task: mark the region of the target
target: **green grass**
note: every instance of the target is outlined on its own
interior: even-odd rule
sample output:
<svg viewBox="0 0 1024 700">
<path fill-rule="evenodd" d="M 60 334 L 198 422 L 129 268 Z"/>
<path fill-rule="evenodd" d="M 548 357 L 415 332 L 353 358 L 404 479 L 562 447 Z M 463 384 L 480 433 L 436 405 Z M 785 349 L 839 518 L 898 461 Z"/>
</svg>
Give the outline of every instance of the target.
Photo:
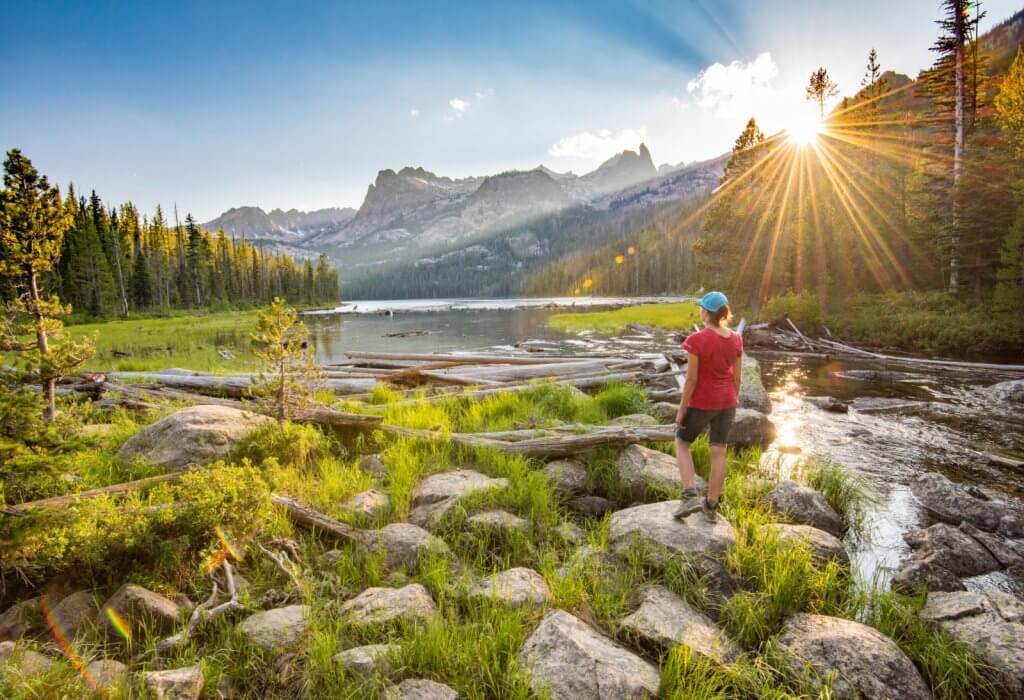
<svg viewBox="0 0 1024 700">
<path fill-rule="evenodd" d="M 699 308 L 695 302 L 683 302 L 666 304 L 644 304 L 606 311 L 567 313 L 552 315 L 548 321 L 549 325 L 560 330 L 574 332 L 588 330 L 608 334 L 621 332 L 630 324 L 650 325 L 667 330 L 676 330 L 691 327 L 700 321 Z"/>
<path fill-rule="evenodd" d="M 74 338 L 95 335 L 97 353 L 86 365 L 87 370 L 148 371 L 162 368 L 179 367 L 200 371 L 225 373 L 253 369 L 257 363 L 251 349 L 250 336 L 256 324 L 257 311 L 234 311 L 215 313 L 200 313 L 92 323 L 68 326 L 68 332 Z M 233 359 L 224 359 L 217 351 L 224 347 L 233 355 Z M 127 357 L 115 355 L 115 351 L 128 354 Z"/>
</svg>

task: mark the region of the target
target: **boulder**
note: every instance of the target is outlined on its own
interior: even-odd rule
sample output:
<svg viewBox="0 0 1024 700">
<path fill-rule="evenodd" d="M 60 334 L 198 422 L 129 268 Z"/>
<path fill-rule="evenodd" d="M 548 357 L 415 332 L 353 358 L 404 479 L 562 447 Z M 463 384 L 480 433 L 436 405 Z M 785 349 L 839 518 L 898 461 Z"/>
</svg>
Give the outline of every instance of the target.
<svg viewBox="0 0 1024 700">
<path fill-rule="evenodd" d="M 652 643 L 666 650 L 677 644 L 684 644 L 697 654 L 719 662 L 730 663 L 739 655 L 740 649 L 711 619 L 666 588 L 659 585 L 650 585 L 642 591 L 638 608 L 620 622 L 620 628 L 630 636 Z"/>
<path fill-rule="evenodd" d="M 349 675 L 360 680 L 368 680 L 378 674 L 388 674 L 391 670 L 389 659 L 400 647 L 396 644 L 372 644 L 343 650 L 334 657 L 336 662 L 343 666 Z"/>
<path fill-rule="evenodd" d="M 766 446 L 774 440 L 776 433 L 775 425 L 764 413 L 746 408 L 738 408 L 728 436 L 728 441 L 731 445 L 742 446 Z"/>
<path fill-rule="evenodd" d="M 997 501 L 978 498 L 964 486 L 954 483 L 941 474 L 934 472 L 927 472 L 916 477 L 910 484 L 911 491 L 928 513 L 934 518 L 942 522 L 957 525 L 965 521 L 982 530 L 992 532 L 999 528 L 1001 517 L 1009 512 L 1005 504 Z"/>
<path fill-rule="evenodd" d="M 619 700 L 657 697 L 660 679 L 658 669 L 631 651 L 620 645 L 565 611 L 553 609 L 545 615 L 536 629 L 526 641 L 519 655 L 519 665 L 531 674 L 531 686 L 537 693 L 549 692 L 552 700 Z"/>
<path fill-rule="evenodd" d="M 582 528 L 573 522 L 566 520 L 559 525 L 556 530 L 556 535 L 564 541 L 568 543 L 577 545 L 585 543 L 587 539 L 587 534 Z"/>
<path fill-rule="evenodd" d="M 652 490 L 662 490 L 682 487 L 675 457 L 635 444 L 627 447 L 620 453 L 616 463 L 620 482 L 635 498 L 641 498 Z M 697 476 L 697 488 L 706 491 L 706 483 Z"/>
<path fill-rule="evenodd" d="M 273 422 L 271 418 L 231 407 L 212 405 L 198 405 L 182 409 L 148 426 L 131 437 L 118 452 L 118 457 L 126 461 L 132 461 L 140 458 L 151 464 L 170 470 L 181 469 L 193 464 L 202 464 L 223 458 L 255 427 Z"/>
<path fill-rule="evenodd" d="M 541 575 L 532 569 L 521 567 L 516 567 L 484 578 L 469 591 L 470 599 L 493 598 L 514 607 L 518 607 L 529 604 L 543 605 L 552 599 L 550 589 Z"/>
<path fill-rule="evenodd" d="M 929 594 L 925 605 L 920 612 L 921 617 L 936 624 L 956 639 L 965 644 L 996 670 L 997 678 L 1002 690 L 1001 697 L 1016 700 L 1024 700 L 1024 603 L 1008 594 L 994 591 L 984 593 L 962 592 L 934 592 Z"/>
<path fill-rule="evenodd" d="M 429 529 L 436 527 L 447 513 L 461 498 L 470 493 L 493 488 L 506 488 L 509 480 L 502 478 L 492 478 L 473 470 L 465 469 L 458 469 L 451 471 L 439 473 L 429 476 L 419 483 L 413 491 L 411 503 L 412 507 L 409 517 L 411 523 Z"/>
<path fill-rule="evenodd" d="M 999 401 L 1021 405 L 1024 405 L 1024 379 L 1018 379 L 1001 382 L 989 387 L 989 392 Z"/>
<path fill-rule="evenodd" d="M 361 459 L 358 465 L 360 470 L 382 481 L 386 479 L 388 475 L 388 469 L 378 454 L 366 455 Z"/>
<path fill-rule="evenodd" d="M 894 574 L 891 580 L 891 585 L 893 589 L 909 593 L 920 587 L 924 587 L 927 591 L 957 591 L 966 589 L 963 582 L 953 573 L 941 565 L 935 562 L 933 558 L 907 558 Z"/>
<path fill-rule="evenodd" d="M 749 409 L 766 414 L 771 412 L 772 407 L 770 398 L 762 382 L 759 362 L 748 354 L 744 354 L 742 365 L 742 379 L 739 397 L 739 407 Z"/>
<path fill-rule="evenodd" d="M 396 685 L 388 688 L 385 693 L 385 700 L 458 700 L 459 696 L 457 692 L 448 686 L 428 679 L 407 679 Z"/>
<path fill-rule="evenodd" d="M 53 667 L 54 661 L 49 657 L 24 647 L 19 648 L 16 642 L 10 641 L 0 642 L 0 666 L 11 664 L 19 676 L 26 677 L 46 673 Z"/>
<path fill-rule="evenodd" d="M 773 523 L 769 525 L 777 533 L 780 543 L 799 541 L 805 542 L 809 545 L 814 558 L 821 564 L 833 559 L 842 564 L 848 566 L 850 562 L 849 557 L 841 540 L 828 532 L 806 525 L 778 523 Z"/>
<path fill-rule="evenodd" d="M 422 528 L 408 523 L 394 523 L 377 530 L 364 531 L 362 545 L 370 552 L 383 552 L 385 556 L 385 564 L 388 569 L 396 569 L 403 566 L 414 567 L 421 557 L 431 555 L 450 556 L 450 550 L 445 542 Z"/>
<path fill-rule="evenodd" d="M 655 417 L 661 425 L 674 423 L 678 412 L 679 404 L 662 401 L 653 404 L 650 411 L 651 415 Z"/>
<path fill-rule="evenodd" d="M 815 396 L 813 397 L 805 397 L 804 400 L 808 403 L 828 412 L 839 413 L 848 413 L 849 409 L 848 404 L 833 397 L 829 396 Z"/>
<path fill-rule="evenodd" d="M 838 537 L 842 536 L 846 528 L 845 524 L 840 516 L 828 503 L 822 494 L 808 487 L 791 480 L 784 480 L 777 483 L 766 496 L 766 500 L 773 510 L 784 516 L 792 523 L 812 526 Z"/>
<path fill-rule="evenodd" d="M 354 515 L 369 519 L 375 519 L 384 514 L 390 508 L 390 500 L 387 494 L 375 489 L 372 489 L 355 494 L 342 505 L 343 510 Z"/>
<path fill-rule="evenodd" d="M 105 603 L 95 619 L 99 632 L 110 639 L 119 639 L 123 642 L 130 643 L 144 631 L 160 636 L 169 634 L 182 616 L 182 611 L 179 605 L 166 597 L 134 584 L 124 584 Z"/>
<path fill-rule="evenodd" d="M 205 681 L 201 668 L 196 665 L 172 670 L 146 672 L 142 674 L 143 684 L 155 700 L 198 700 L 202 692 Z"/>
<path fill-rule="evenodd" d="M 466 519 L 466 526 L 472 529 L 497 533 L 511 534 L 516 531 L 521 532 L 526 530 L 528 523 L 523 519 L 507 511 L 501 510 L 492 510 L 475 514 Z"/>
<path fill-rule="evenodd" d="M 248 642 L 261 649 L 269 651 L 291 649 L 298 645 L 305 636 L 308 630 L 309 607 L 304 605 L 292 605 L 259 612 L 250 616 L 239 624 L 238 629 Z"/>
<path fill-rule="evenodd" d="M 40 608 L 40 599 L 36 597 L 13 605 L 0 615 L 0 642 L 16 640 L 32 632 L 42 628 L 42 616 Z"/>
<path fill-rule="evenodd" d="M 689 559 L 700 573 L 708 578 L 711 587 L 718 597 L 728 597 L 738 588 L 737 578 L 724 566 L 725 554 L 735 545 L 735 535 L 732 525 L 718 513 L 714 523 L 708 523 L 700 511 L 680 521 L 673 516 L 681 501 L 673 500 L 637 506 L 615 512 L 611 517 L 608 540 L 610 552 L 623 557 L 634 544 L 644 545 L 648 558 L 662 565 L 672 556 L 683 555 Z"/>
<path fill-rule="evenodd" d="M 650 415 L 644 414 L 631 414 L 620 416 L 609 421 L 609 425 L 626 427 L 647 426 L 653 426 L 660 425 L 660 421 L 656 418 Z"/>
<path fill-rule="evenodd" d="M 51 611 L 51 621 L 56 628 L 60 630 L 67 640 L 74 640 L 81 630 L 94 623 L 99 610 L 96 598 L 91 591 L 79 591 L 63 598 Z"/>
<path fill-rule="evenodd" d="M 586 467 L 581 461 L 573 459 L 563 459 L 549 462 L 543 470 L 557 490 L 566 495 L 581 495 L 587 492 L 587 472 Z"/>
<path fill-rule="evenodd" d="M 365 625 L 395 622 L 403 619 L 413 621 L 425 621 L 437 614 L 437 607 L 427 589 L 420 584 L 410 584 L 401 588 L 372 587 L 367 589 L 341 606 L 341 614 L 354 624 Z"/>
<path fill-rule="evenodd" d="M 1024 561 L 1024 546 L 1019 543 L 1015 543 L 1005 539 L 996 533 L 989 533 L 981 530 L 966 522 L 962 522 L 959 526 L 960 531 L 971 537 L 984 547 L 1004 569 L 1018 564 Z"/>
<path fill-rule="evenodd" d="M 102 688 L 107 689 L 126 685 L 128 680 L 128 669 L 126 665 L 113 659 L 101 659 L 90 662 L 85 669 L 87 676 L 93 680 L 95 684 Z"/>
<path fill-rule="evenodd" d="M 799 678 L 805 676 L 805 669 L 809 666 L 813 674 L 809 680 L 815 688 L 820 687 L 830 674 L 834 674 L 833 685 L 834 697 L 838 699 L 889 700 L 897 698 L 904 700 L 931 700 L 930 690 L 911 660 L 903 653 L 895 642 L 871 627 L 850 620 L 811 614 L 797 614 L 788 619 L 778 639 L 779 647 L 788 654 L 788 662 L 793 675 Z"/>
<path fill-rule="evenodd" d="M 572 500 L 570 505 L 574 510 L 587 516 L 599 518 L 612 511 L 614 506 L 607 499 L 600 496 L 592 495 L 578 497 Z"/>
<path fill-rule="evenodd" d="M 927 528 L 908 531 L 903 534 L 903 538 L 913 551 L 911 557 L 915 559 L 924 559 L 944 568 L 959 577 L 968 577 L 1002 569 L 999 563 L 984 546 L 961 530 L 945 523 L 937 523 Z"/>
</svg>

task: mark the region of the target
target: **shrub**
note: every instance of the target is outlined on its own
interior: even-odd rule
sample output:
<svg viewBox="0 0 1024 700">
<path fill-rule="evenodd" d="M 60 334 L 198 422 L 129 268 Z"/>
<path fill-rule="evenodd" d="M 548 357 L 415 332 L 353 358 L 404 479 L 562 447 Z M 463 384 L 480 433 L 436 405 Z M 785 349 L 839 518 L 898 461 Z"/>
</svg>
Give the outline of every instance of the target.
<svg viewBox="0 0 1024 700">
<path fill-rule="evenodd" d="M 604 411 L 608 418 L 615 418 L 626 415 L 642 413 L 648 409 L 647 392 L 639 386 L 617 382 L 611 382 L 603 386 L 593 399 L 596 404 Z"/>
<path fill-rule="evenodd" d="M 785 314 L 804 332 L 813 333 L 817 332 L 822 323 L 821 309 L 817 297 L 809 291 L 798 292 L 789 291 L 782 295 L 770 298 L 763 306 L 760 313 L 762 319 L 771 320 Z"/>
<path fill-rule="evenodd" d="M 236 449 L 237 456 L 259 464 L 270 458 L 274 458 L 282 465 L 300 468 L 308 468 L 332 451 L 332 439 L 315 426 L 286 422 L 282 424 L 265 423 L 249 433 Z"/>
</svg>

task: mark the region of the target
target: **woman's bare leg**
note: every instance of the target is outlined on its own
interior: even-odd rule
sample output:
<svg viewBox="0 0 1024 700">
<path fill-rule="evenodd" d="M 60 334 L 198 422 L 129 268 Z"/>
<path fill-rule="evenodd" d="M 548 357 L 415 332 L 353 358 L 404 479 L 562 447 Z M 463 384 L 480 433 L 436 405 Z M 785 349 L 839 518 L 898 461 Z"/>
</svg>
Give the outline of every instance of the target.
<svg viewBox="0 0 1024 700">
<path fill-rule="evenodd" d="M 675 440 L 677 463 L 681 480 L 684 489 L 695 489 L 695 469 L 692 457 L 689 448 L 689 444 L 678 439 Z"/>
<path fill-rule="evenodd" d="M 722 445 L 712 445 L 710 449 L 711 457 L 711 463 L 709 485 L 707 497 L 709 502 L 716 503 L 719 501 L 724 484 L 727 469 L 726 450 L 726 446 Z M 690 461 L 692 471 L 692 458 Z"/>
</svg>

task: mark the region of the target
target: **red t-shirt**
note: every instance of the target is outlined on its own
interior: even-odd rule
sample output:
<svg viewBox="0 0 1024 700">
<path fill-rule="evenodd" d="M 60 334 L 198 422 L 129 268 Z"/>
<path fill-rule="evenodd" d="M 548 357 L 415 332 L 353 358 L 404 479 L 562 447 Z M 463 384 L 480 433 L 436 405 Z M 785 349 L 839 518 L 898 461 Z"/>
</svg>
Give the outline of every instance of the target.
<svg viewBox="0 0 1024 700">
<path fill-rule="evenodd" d="M 697 384 L 688 406 L 699 409 L 712 411 L 733 408 L 739 405 L 734 383 L 734 363 L 743 353 L 742 336 L 734 331 L 727 339 L 709 327 L 688 336 L 682 344 L 682 349 L 697 356 L 699 360 Z"/>
</svg>

